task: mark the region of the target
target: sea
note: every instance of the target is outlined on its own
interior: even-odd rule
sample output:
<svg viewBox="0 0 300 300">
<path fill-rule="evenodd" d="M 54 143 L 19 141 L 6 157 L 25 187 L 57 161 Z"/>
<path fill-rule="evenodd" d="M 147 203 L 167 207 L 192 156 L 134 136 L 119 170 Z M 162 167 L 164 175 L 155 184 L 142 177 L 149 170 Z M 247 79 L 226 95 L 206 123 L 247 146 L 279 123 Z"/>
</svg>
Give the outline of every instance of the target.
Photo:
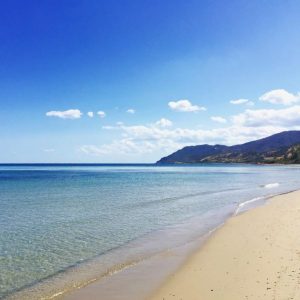
<svg viewBox="0 0 300 300">
<path fill-rule="evenodd" d="M 128 164 L 1 164 L 0 169 L 0 299 L 55 299 L 67 295 L 73 291 L 92 283 L 104 281 L 134 269 L 143 264 L 149 269 L 149 262 L 162 254 L 172 253 L 172 249 L 177 249 L 204 237 L 220 226 L 230 217 L 258 205 L 264 204 L 271 196 L 295 190 L 300 188 L 300 166 L 227 164 L 173 165 Z M 113 292 L 105 299 L 125 299 L 126 297 L 109 283 Z M 137 278 L 132 275 L 133 282 L 138 282 Z"/>
</svg>

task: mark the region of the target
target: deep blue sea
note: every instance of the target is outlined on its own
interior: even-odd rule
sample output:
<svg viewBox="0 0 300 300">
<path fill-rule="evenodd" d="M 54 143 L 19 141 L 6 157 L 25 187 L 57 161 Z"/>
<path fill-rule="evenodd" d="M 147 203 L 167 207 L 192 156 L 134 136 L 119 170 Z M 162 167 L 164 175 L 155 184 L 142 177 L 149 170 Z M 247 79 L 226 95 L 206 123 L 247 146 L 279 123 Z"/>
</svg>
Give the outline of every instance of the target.
<svg viewBox="0 0 300 300">
<path fill-rule="evenodd" d="M 0 298 L 17 299 L 43 299 L 49 299 L 63 290 L 70 289 L 71 284 L 80 286 L 84 281 L 111 275 L 110 270 L 121 271 L 123 266 L 128 266 L 167 248 L 184 243 L 195 236 L 211 229 L 221 223 L 229 216 L 258 200 L 268 196 L 294 190 L 300 188 L 300 166 L 269 166 L 214 164 L 210 165 L 198 165 L 166 166 L 144 165 L 0 165 Z M 180 228 L 186 228 L 183 235 Z M 168 229 L 172 234 L 164 234 Z M 91 264 L 97 268 L 90 268 Z"/>
</svg>

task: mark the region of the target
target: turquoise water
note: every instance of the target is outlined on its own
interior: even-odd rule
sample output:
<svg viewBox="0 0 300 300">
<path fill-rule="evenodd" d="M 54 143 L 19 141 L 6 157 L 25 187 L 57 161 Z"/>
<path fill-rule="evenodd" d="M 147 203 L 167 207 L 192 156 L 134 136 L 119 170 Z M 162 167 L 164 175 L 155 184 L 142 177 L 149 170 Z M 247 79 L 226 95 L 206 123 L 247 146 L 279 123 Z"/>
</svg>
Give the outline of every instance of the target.
<svg viewBox="0 0 300 300">
<path fill-rule="evenodd" d="M 99 165 L 87 166 L 65 165 L 57 166 L 45 165 L 18 166 L 1 165 L 0 173 L 0 298 L 19 297 L 31 288 L 36 294 L 45 292 L 47 284 L 52 284 L 50 293 L 58 293 L 63 286 L 55 286 L 55 278 L 69 273 L 74 267 L 79 274 L 81 266 L 97 260 L 97 269 L 92 270 L 94 276 L 101 276 L 110 273 L 106 271 L 115 265 L 126 265 L 133 261 L 154 253 L 176 244 L 186 242 L 187 230 L 182 234 L 176 234 L 183 228 L 193 228 L 195 235 L 195 228 L 208 230 L 236 211 L 240 204 L 255 198 L 281 193 L 300 188 L 300 168 L 292 166 L 213 165 L 189 166 L 117 165 Z M 89 280 L 89 272 L 85 270 L 78 281 Z M 167 228 L 173 233 L 164 234 L 158 247 L 157 242 Z M 68 285 L 68 275 L 59 283 Z M 148 236 L 152 237 L 148 243 L 140 242 Z M 198 226 L 187 226 L 193 220 Z M 77 280 L 73 273 L 72 281 Z"/>
</svg>

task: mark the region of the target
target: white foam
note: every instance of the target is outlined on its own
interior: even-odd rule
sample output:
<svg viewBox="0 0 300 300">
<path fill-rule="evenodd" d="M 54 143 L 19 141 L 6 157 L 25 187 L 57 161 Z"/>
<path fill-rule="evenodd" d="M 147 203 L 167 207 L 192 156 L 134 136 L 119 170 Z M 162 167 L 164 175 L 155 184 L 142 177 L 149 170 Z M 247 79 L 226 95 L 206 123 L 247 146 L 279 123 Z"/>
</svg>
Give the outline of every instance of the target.
<svg viewBox="0 0 300 300">
<path fill-rule="evenodd" d="M 270 189 L 271 188 L 275 188 L 279 186 L 279 183 L 269 183 L 271 184 L 267 184 L 262 187 Z"/>
<path fill-rule="evenodd" d="M 254 202 L 258 202 L 257 201 L 265 199 L 265 197 L 257 197 L 252 199 L 239 204 L 235 212 L 235 215 L 242 211 L 244 207 L 245 206 L 246 206 Z"/>
</svg>

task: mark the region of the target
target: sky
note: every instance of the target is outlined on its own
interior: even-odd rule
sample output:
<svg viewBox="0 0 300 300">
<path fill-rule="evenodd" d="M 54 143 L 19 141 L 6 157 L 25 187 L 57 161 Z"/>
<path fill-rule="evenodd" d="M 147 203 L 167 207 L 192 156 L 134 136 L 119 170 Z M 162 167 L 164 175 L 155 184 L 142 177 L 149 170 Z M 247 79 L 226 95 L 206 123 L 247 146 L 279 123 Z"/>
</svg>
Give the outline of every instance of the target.
<svg viewBox="0 0 300 300">
<path fill-rule="evenodd" d="M 2 2 L 0 13 L 0 162 L 5 163 L 104 163 L 153 162 L 187 145 L 208 144 L 236 144 L 264 137 L 281 131 L 300 129 L 300 34 L 300 1 L 255 0 L 251 1 L 195 0 L 131 0 L 66 0 L 22 1 L 12 0 Z"/>
</svg>

